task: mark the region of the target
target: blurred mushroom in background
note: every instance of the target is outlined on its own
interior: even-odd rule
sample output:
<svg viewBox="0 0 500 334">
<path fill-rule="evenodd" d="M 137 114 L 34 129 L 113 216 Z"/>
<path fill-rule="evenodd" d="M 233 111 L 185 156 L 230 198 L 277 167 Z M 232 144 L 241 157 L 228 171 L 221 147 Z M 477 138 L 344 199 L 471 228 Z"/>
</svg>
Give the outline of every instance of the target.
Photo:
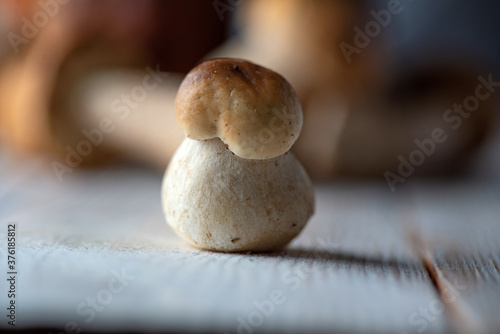
<svg viewBox="0 0 500 334">
<path fill-rule="evenodd" d="M 413 4 L 398 1 L 374 2 L 363 1 L 281 0 L 255 0 L 246 2 L 240 12 L 241 36 L 230 40 L 210 54 L 214 56 L 244 57 L 282 73 L 296 89 L 304 107 L 304 126 L 302 136 L 293 148 L 311 174 L 322 179 L 337 175 L 380 176 L 386 171 L 397 170 L 401 162 L 397 156 L 409 154 L 418 147 L 414 142 L 431 138 L 433 129 L 446 127 L 443 115 L 446 110 L 475 92 L 482 64 L 471 62 L 439 49 L 433 54 L 426 54 L 416 68 L 411 64 L 399 64 L 397 55 L 391 52 L 392 45 L 386 41 L 388 36 L 401 28 L 401 24 L 394 21 L 405 9 L 411 13 Z M 436 148 L 436 153 L 429 156 L 418 171 L 422 174 L 448 174 L 460 170 L 469 159 L 469 155 L 482 141 L 489 130 L 496 105 L 494 98 L 481 103 L 477 110 L 464 122 L 459 130 L 446 132 L 447 140 Z M 403 50 L 411 52 L 425 45 L 420 39 L 415 45 L 407 44 Z M 427 2 L 418 6 L 430 9 L 435 3 Z"/>
<path fill-rule="evenodd" d="M 121 159 L 136 161 L 164 168 L 168 159 L 183 138 L 182 132 L 177 127 L 173 110 L 173 98 L 182 77 L 174 72 L 187 72 L 198 59 L 215 45 L 222 43 L 226 30 L 214 13 L 209 15 L 213 9 L 210 2 L 195 3 L 125 0 L 89 0 L 66 2 L 50 1 L 52 14 L 38 2 L 10 1 L 4 4 L 3 15 L 10 18 L 11 26 L 5 30 L 17 37 L 7 47 L 0 69 L 0 132 L 2 141 L 16 150 L 29 153 L 53 154 L 62 164 L 72 168 Z M 46 22 L 37 23 L 38 17 L 47 17 Z"/>
<path fill-rule="evenodd" d="M 105 161 L 132 160 L 163 169 L 184 136 L 175 123 L 173 99 L 184 74 L 201 59 L 216 57 L 235 57 L 247 59 L 282 74 L 296 90 L 304 109 L 304 125 L 301 137 L 292 148 L 314 178 L 327 179 L 341 175 L 380 177 L 389 171 L 396 174 L 403 160 L 412 165 L 412 152 L 423 152 L 414 173 L 429 175 L 449 175 L 465 169 L 491 129 L 497 105 L 495 98 L 481 99 L 472 112 L 456 110 L 455 105 L 463 105 L 482 83 L 479 78 L 488 81 L 491 65 L 479 56 L 484 50 L 475 46 L 476 52 L 470 50 L 471 41 L 480 38 L 481 26 L 472 16 L 482 14 L 485 22 L 494 22 L 494 16 L 484 17 L 485 12 L 496 12 L 485 2 L 434 2 L 318 0 L 249 0 L 229 3 L 222 21 L 213 1 L 193 2 L 118 0 L 90 1 L 60 3 L 57 13 L 26 42 L 19 45 L 19 53 L 0 44 L 0 138 L 10 146 L 22 151 L 52 153 L 60 163 L 76 167 Z M 1 29 L 23 35 L 26 18 L 31 19 L 40 9 L 36 2 L 10 1 L 1 4 L 7 8 L 1 15 L 9 18 Z M 465 30 L 441 29 L 450 23 L 466 26 Z M 226 40 L 230 21 L 235 32 Z M 441 129 L 438 143 L 434 139 L 435 129 Z M 492 42 L 485 37 L 481 44 Z"/>
</svg>

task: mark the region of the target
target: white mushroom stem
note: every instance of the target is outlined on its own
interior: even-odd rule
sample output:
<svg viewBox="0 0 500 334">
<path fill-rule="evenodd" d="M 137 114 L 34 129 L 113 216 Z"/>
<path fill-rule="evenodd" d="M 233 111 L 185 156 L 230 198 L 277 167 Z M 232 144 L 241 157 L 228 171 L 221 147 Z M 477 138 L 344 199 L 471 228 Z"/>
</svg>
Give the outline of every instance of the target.
<svg viewBox="0 0 500 334">
<path fill-rule="evenodd" d="M 163 74 L 156 81 L 147 70 L 138 71 L 126 70 L 112 70 L 93 73 L 82 79 L 73 93 L 75 97 L 76 104 L 80 107 L 75 110 L 73 117 L 82 129 L 99 129 L 104 119 L 109 119 L 112 125 L 112 130 L 106 133 L 102 143 L 104 148 L 113 150 L 128 158 L 164 169 L 168 164 L 169 159 L 183 140 L 184 136 L 176 121 L 173 102 L 182 78 L 178 75 L 173 73 Z M 134 98 L 135 93 L 142 90 L 144 94 L 140 99 Z M 144 81 L 149 86 L 145 87 Z"/>
<path fill-rule="evenodd" d="M 185 139 L 173 157 L 167 170 L 163 182 L 162 199 L 167 222 L 180 235 L 200 248 L 222 251 L 262 251 L 276 249 L 284 246 L 300 232 L 314 211 L 314 197 L 312 185 L 303 168 L 293 154 L 289 153 L 271 159 L 261 160 L 243 159 L 233 154 L 219 138 L 201 141 Z"/>
</svg>

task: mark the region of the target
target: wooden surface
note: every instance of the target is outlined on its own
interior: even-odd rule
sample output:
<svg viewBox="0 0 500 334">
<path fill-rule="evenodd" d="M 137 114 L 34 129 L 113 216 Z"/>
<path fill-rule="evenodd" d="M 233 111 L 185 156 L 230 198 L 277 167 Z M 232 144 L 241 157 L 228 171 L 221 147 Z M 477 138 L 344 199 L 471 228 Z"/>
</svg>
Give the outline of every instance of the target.
<svg viewBox="0 0 500 334">
<path fill-rule="evenodd" d="M 316 214 L 300 236 L 285 251 L 269 254 L 227 254 L 202 251 L 189 247 L 168 228 L 163 217 L 160 202 L 161 173 L 130 167 L 85 171 L 76 170 L 59 183 L 50 168 L 50 160 L 20 160 L 6 153 L 1 157 L 0 214 L 0 255 L 2 272 L 6 272 L 6 234 L 8 222 L 18 225 L 18 309 L 17 328 L 52 328 L 62 330 L 73 321 L 84 331 L 127 330 L 131 331 L 240 332 L 294 332 L 298 333 L 345 332 L 394 333 L 500 333 L 500 189 L 498 179 L 484 176 L 450 182 L 409 181 L 392 194 L 383 180 L 367 181 L 343 181 L 316 185 Z M 103 297 L 116 273 L 121 271 L 130 276 L 122 290 L 112 295 L 90 321 L 88 314 L 80 315 L 90 307 L 78 308 L 89 299 Z M 6 307 L 6 283 L 1 280 L 1 309 Z M 7 328 L 3 313 L 0 328 Z M 261 312 L 256 304 L 265 307 Z M 270 299 L 278 301 L 270 306 Z"/>
</svg>

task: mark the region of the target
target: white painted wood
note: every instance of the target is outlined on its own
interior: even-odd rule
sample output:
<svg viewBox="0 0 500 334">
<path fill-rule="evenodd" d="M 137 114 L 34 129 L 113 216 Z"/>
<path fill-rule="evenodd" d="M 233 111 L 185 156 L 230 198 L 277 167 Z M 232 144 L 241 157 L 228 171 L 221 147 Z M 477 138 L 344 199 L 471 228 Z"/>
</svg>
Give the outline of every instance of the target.
<svg viewBox="0 0 500 334">
<path fill-rule="evenodd" d="M 464 326 L 463 321 L 469 323 L 474 332 L 496 333 L 500 331 L 500 261 L 500 189 L 495 182 L 475 182 L 461 181 L 450 184 L 424 184 L 414 187 L 416 207 L 416 217 L 420 224 L 422 235 L 438 273 L 443 279 L 451 284 L 448 308 L 453 311 L 451 321 Z"/>
<path fill-rule="evenodd" d="M 76 321 L 84 330 L 106 330 L 112 328 L 147 330 L 175 329 L 194 332 L 204 330 L 238 332 L 239 319 L 258 318 L 255 303 L 272 298 L 274 290 L 281 290 L 284 303 L 274 305 L 274 311 L 252 330 L 260 332 L 374 332 L 387 333 L 404 331 L 415 332 L 416 327 L 409 320 L 412 315 L 418 319 L 419 308 L 428 306 L 437 296 L 427 274 L 409 246 L 406 228 L 401 223 L 406 211 L 405 201 L 394 197 L 387 189 L 385 184 L 348 182 L 317 186 L 317 214 L 299 237 L 286 251 L 272 254 L 225 254 L 200 251 L 188 247 L 165 225 L 160 206 L 160 174 L 138 169 L 128 168 L 84 172 L 75 171 L 59 184 L 43 160 L 39 168 L 2 194 L 2 222 L 16 222 L 19 226 L 19 325 L 63 328 L 68 321 Z M 84 322 L 89 315 L 79 315 L 76 308 L 89 297 L 106 296 L 104 291 L 113 277 L 113 269 L 135 276 L 121 292 L 112 295 L 112 301 L 88 323 Z M 427 325 L 430 332 L 444 332 L 447 327 L 445 317 L 438 317 Z M 16 171 L 3 163 L 2 175 L 14 176 Z M 4 240 L 6 228 L 1 228 L 0 237 Z M 5 248 L 1 247 L 1 258 L 5 258 Z"/>
</svg>

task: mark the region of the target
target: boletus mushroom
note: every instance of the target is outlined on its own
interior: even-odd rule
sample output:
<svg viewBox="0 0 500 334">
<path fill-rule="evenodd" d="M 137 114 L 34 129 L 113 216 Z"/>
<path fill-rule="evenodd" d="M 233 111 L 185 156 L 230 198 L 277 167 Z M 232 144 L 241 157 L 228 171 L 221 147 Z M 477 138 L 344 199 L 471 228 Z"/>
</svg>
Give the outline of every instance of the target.
<svg viewBox="0 0 500 334">
<path fill-rule="evenodd" d="M 181 236 L 199 248 L 227 252 L 276 250 L 286 245 L 301 231 L 314 211 L 314 195 L 311 182 L 303 167 L 289 150 L 300 134 L 303 120 L 302 109 L 294 90 L 284 78 L 275 72 L 244 60 L 227 58 L 206 60 L 190 71 L 182 82 L 175 99 L 175 109 L 177 120 L 186 137 L 172 158 L 164 176 L 162 191 L 162 201 L 167 223 Z"/>
</svg>

